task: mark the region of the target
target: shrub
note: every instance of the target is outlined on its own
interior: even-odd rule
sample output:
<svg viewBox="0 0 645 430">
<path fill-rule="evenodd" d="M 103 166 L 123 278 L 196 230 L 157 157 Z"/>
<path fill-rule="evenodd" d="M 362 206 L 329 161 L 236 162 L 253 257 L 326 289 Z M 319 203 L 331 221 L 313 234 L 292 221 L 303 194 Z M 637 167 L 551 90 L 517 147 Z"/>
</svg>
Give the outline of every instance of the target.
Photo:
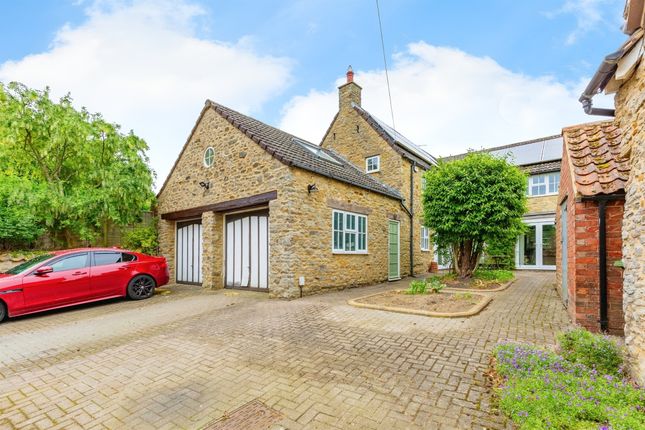
<svg viewBox="0 0 645 430">
<path fill-rule="evenodd" d="M 438 293 L 442 291 L 446 286 L 446 285 L 441 282 L 439 278 L 435 277 L 431 277 L 433 278 L 428 278 L 426 281 L 427 285 L 432 293 Z"/>
<path fill-rule="evenodd" d="M 634 387 L 628 381 L 609 374 L 602 375 L 596 369 L 592 369 L 578 362 L 573 362 L 555 353 L 532 346 L 519 344 L 501 344 L 496 347 L 494 353 L 496 371 L 503 379 L 503 385 L 497 388 L 500 409 L 511 418 L 520 429 L 597 429 L 601 428 L 622 429 L 645 428 L 645 391 Z"/>
<path fill-rule="evenodd" d="M 133 251 L 141 252 L 146 254 L 155 255 L 158 253 L 158 235 L 156 226 L 148 226 L 138 227 L 128 232 L 124 235 L 123 242 L 124 247 Z"/>
<path fill-rule="evenodd" d="M 567 332 L 561 333 L 558 337 L 559 346 L 561 355 L 570 362 L 582 364 L 603 374 L 619 375 L 622 372 L 621 367 L 623 363 L 623 353 L 621 348 L 613 341 L 608 337 L 592 333 L 582 328 L 578 328 Z"/>
<path fill-rule="evenodd" d="M 425 281 L 421 280 L 414 280 L 410 282 L 409 288 L 405 291 L 407 295 L 408 294 L 425 294 L 427 285 Z"/>
</svg>

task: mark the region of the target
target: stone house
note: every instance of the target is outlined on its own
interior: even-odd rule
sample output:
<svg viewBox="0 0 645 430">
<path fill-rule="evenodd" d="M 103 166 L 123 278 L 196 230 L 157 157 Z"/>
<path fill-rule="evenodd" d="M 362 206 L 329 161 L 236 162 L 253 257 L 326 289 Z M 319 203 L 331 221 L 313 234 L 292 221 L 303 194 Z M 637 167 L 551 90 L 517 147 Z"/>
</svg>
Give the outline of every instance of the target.
<svg viewBox="0 0 645 430">
<path fill-rule="evenodd" d="M 508 156 L 509 161 L 525 171 L 529 177 L 527 189 L 527 211 L 523 217 L 523 221 L 527 226 L 527 231 L 518 237 L 515 249 L 515 268 L 523 270 L 556 270 L 556 260 L 555 211 L 556 213 L 562 154 L 562 136 L 554 135 L 485 149 L 475 152 L 486 152 L 498 157 Z M 467 153 L 442 158 L 443 162 L 464 158 Z M 446 262 L 438 261 L 445 266 Z"/>
<path fill-rule="evenodd" d="M 355 82 L 350 68 L 346 83 L 339 88 L 339 110 L 321 145 L 316 145 L 208 100 L 158 196 L 160 250 L 168 260 L 172 282 L 198 284 L 210 288 L 244 288 L 268 291 L 271 297 L 292 298 L 324 290 L 376 283 L 426 271 L 432 259 L 428 230 L 422 225 L 421 196 L 423 172 L 436 163 L 434 158 L 361 107 L 361 88 Z"/>
<path fill-rule="evenodd" d="M 615 52 L 606 56 L 580 98 L 586 113 L 593 115 L 615 116 L 614 123 L 620 128 L 622 135 L 623 156 L 629 159 L 630 174 L 626 184 L 622 236 L 622 249 L 624 269 L 623 276 L 623 301 L 625 342 L 631 357 L 634 373 L 641 383 L 645 384 L 645 60 L 645 2 L 641 0 L 626 0 L 623 31 L 628 35 L 627 41 Z M 593 96 L 603 90 L 609 93 L 615 93 L 615 109 L 592 107 Z"/>
<path fill-rule="evenodd" d="M 616 265 L 622 260 L 622 227 L 625 185 L 629 174 L 629 166 L 626 158 L 622 155 L 621 130 L 612 120 L 563 128 L 564 149 L 556 224 L 558 262 L 556 276 L 562 297 L 572 321 L 592 331 L 603 331 L 622 336 L 624 323 L 622 305 L 623 286 L 622 269 Z"/>
</svg>

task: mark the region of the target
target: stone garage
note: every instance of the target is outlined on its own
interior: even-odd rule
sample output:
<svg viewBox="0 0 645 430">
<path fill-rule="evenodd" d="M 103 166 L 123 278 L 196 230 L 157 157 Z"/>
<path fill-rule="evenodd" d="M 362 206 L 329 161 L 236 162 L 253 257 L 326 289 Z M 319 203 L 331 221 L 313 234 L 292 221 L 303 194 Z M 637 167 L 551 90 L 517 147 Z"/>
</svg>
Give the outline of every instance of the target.
<svg viewBox="0 0 645 430">
<path fill-rule="evenodd" d="M 355 83 L 350 69 L 346 83 L 339 88 L 339 109 L 321 146 L 313 144 L 211 101 L 207 101 L 171 172 L 158 195 L 160 247 L 170 266 L 172 282 L 202 285 L 209 288 L 235 288 L 268 291 L 272 297 L 292 298 L 331 288 L 342 288 L 399 279 L 412 273 L 426 272 L 432 258 L 428 229 L 423 226 L 421 202 L 423 172 L 436 163 L 433 157 L 360 107 L 361 88 Z"/>
</svg>

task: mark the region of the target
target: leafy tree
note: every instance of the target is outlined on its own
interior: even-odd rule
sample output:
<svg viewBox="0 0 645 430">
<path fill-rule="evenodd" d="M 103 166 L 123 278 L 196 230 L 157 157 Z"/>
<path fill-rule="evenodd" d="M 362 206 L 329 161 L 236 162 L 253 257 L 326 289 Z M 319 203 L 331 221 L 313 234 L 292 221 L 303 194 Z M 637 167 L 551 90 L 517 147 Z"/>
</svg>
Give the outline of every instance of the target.
<svg viewBox="0 0 645 430">
<path fill-rule="evenodd" d="M 154 175 L 147 163 L 147 144 L 132 133 L 122 134 L 119 126 L 105 121 L 100 114 L 91 114 L 85 109 L 78 110 L 73 107 L 71 96 L 67 95 L 55 102 L 50 99 L 49 88 L 39 92 L 16 82 L 3 86 L 0 82 L 0 171 L 28 179 L 42 187 L 43 204 L 31 206 L 31 211 L 39 218 L 54 240 L 69 245 L 74 236 L 90 241 L 101 235 L 106 244 L 109 224 L 123 225 L 138 221 L 142 211 L 150 208 L 154 198 L 152 191 Z"/>
<path fill-rule="evenodd" d="M 523 225 L 521 218 L 526 209 L 526 175 L 504 159 L 494 157 L 489 154 L 471 153 L 463 159 L 441 164 L 426 172 L 427 186 L 423 194 L 425 224 L 432 229 L 434 241 L 441 247 L 448 247 L 452 250 L 454 266 L 460 277 L 471 277 L 479 262 L 485 243 L 497 241 L 503 243 L 523 232 Z"/>
<path fill-rule="evenodd" d="M 44 231 L 40 224 L 38 217 L 29 209 L 39 201 L 42 195 L 37 185 L 26 179 L 0 174 L 0 247 L 30 246 Z"/>
</svg>

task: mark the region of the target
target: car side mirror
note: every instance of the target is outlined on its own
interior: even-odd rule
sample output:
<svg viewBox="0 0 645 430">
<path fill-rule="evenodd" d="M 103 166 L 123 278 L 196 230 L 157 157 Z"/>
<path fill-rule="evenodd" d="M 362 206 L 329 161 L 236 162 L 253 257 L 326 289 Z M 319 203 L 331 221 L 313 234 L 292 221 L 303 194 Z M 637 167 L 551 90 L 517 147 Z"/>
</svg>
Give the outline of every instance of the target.
<svg viewBox="0 0 645 430">
<path fill-rule="evenodd" d="M 40 276 L 53 272 L 53 268 L 49 266 L 43 266 L 39 268 L 34 272 L 35 275 Z"/>
</svg>

